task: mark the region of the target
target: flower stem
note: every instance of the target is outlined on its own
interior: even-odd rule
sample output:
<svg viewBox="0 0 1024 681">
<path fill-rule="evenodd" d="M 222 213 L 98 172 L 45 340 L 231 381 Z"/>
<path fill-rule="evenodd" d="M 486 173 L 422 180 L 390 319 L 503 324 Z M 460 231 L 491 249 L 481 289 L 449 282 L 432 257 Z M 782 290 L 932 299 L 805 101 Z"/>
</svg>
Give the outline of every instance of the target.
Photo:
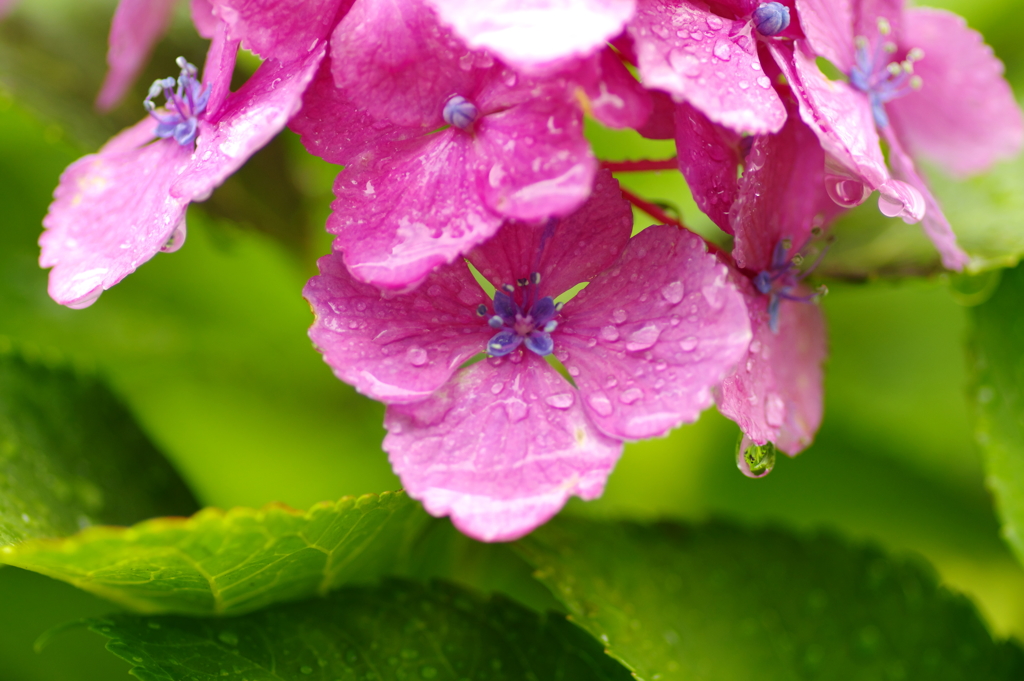
<svg viewBox="0 0 1024 681">
<path fill-rule="evenodd" d="M 662 224 L 672 225 L 695 234 L 705 242 L 709 251 L 725 259 L 729 264 L 733 262 L 730 254 L 725 251 L 719 246 L 698 234 L 680 221 L 667 214 L 661 207 L 638 196 L 625 189 L 620 187 L 623 196 L 632 204 Z"/>
<path fill-rule="evenodd" d="M 631 172 L 661 170 L 678 170 L 678 162 L 676 157 L 662 160 L 653 160 L 623 161 L 619 162 L 607 161 L 602 161 L 600 166 L 613 172 Z"/>
</svg>

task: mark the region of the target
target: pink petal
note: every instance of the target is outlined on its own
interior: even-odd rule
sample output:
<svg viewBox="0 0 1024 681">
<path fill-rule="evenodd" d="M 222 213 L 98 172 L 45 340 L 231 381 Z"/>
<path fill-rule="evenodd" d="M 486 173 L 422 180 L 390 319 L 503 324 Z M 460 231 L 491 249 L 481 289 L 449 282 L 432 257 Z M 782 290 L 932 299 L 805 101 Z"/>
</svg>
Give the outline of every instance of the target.
<svg viewBox="0 0 1024 681">
<path fill-rule="evenodd" d="M 543 69 L 568 58 L 586 56 L 602 48 L 606 42 L 620 33 L 624 25 L 633 15 L 636 0 L 427 0 L 437 12 L 442 22 L 450 26 L 473 49 L 486 49 L 517 69 L 527 72 Z"/>
<path fill-rule="evenodd" d="M 737 173 L 740 162 L 738 137 L 735 133 L 712 122 L 703 114 L 687 102 L 677 106 L 675 114 L 675 135 L 679 168 L 687 182 L 698 208 L 707 215 L 724 231 L 733 233 L 728 214 L 737 197 L 738 187 Z"/>
<path fill-rule="evenodd" d="M 851 0 L 794 0 L 800 24 L 813 52 L 827 59 L 842 71 L 847 74 L 853 65 L 854 49 L 853 36 L 853 22 Z"/>
<path fill-rule="evenodd" d="M 504 284 L 511 284 L 536 272 L 542 275 L 540 286 L 543 295 L 557 296 L 581 282 L 589 281 L 616 261 L 629 240 L 633 221 L 630 204 L 623 198 L 618 183 L 606 169 L 597 174 L 591 198 L 577 211 L 558 222 L 549 239 L 545 241 L 546 224 L 508 223 L 492 238 L 471 252 L 467 257 L 481 274 L 497 288 Z"/>
<path fill-rule="evenodd" d="M 385 296 L 379 289 L 352 279 L 338 254 L 330 254 L 318 260 L 321 275 L 311 278 L 303 292 L 317 318 L 308 334 L 338 378 L 355 386 L 360 393 L 389 404 L 414 402 L 428 397 L 445 383 L 466 360 L 485 351 L 487 342 L 494 332 L 476 312 L 477 305 L 490 303 L 464 263 L 456 263 L 431 274 L 420 288 L 410 294 Z"/>
<path fill-rule="evenodd" d="M 357 0 L 350 11 L 338 25 L 331 38 L 332 69 L 336 85 L 344 90 L 351 101 L 374 117 L 402 125 L 435 128 L 442 124 L 442 108 L 450 95 L 459 94 L 471 98 L 482 75 L 481 68 L 491 67 L 494 62 L 488 55 L 473 53 L 451 36 L 449 30 L 439 25 L 433 11 L 419 0 Z"/>
<path fill-rule="evenodd" d="M 103 111 L 111 109 L 118 104 L 144 67 L 156 42 L 163 36 L 169 25 L 176 0 L 120 0 L 112 20 L 107 58 L 109 69 L 96 100 L 96 107 Z"/>
<path fill-rule="evenodd" d="M 620 260 L 565 305 L 555 345 L 555 354 L 575 380 L 591 419 L 604 434 L 621 439 L 639 439 L 664 435 L 673 427 L 696 420 L 702 410 L 712 405 L 712 390 L 745 355 L 752 335 L 747 310 L 726 269 L 696 235 L 670 226 L 653 226 L 631 239 Z"/>
<path fill-rule="evenodd" d="M 211 0 L 214 14 L 227 24 L 230 38 L 242 42 L 243 46 L 266 59 L 277 59 L 283 62 L 307 58 L 312 52 L 321 48 L 320 42 L 326 40 L 338 20 L 350 4 L 352 0 Z"/>
<path fill-rule="evenodd" d="M 645 125 L 637 127 L 637 132 L 649 139 L 674 139 L 676 132 L 676 104 L 667 94 L 657 91 L 650 91 L 651 100 L 653 105 L 651 114 Z"/>
<path fill-rule="evenodd" d="M 77 308 L 88 306 L 105 290 L 116 284 L 163 248 L 179 225 L 183 228 L 187 201 L 172 198 L 169 192 L 171 184 L 188 163 L 191 151 L 170 139 L 139 146 L 152 139 L 156 121 L 149 118 L 117 135 L 97 153 L 82 157 L 64 171 L 43 224 L 46 229 L 40 238 L 41 251 L 40 266 L 53 268 L 49 278 L 49 294 L 58 303 Z"/>
<path fill-rule="evenodd" d="M 210 119 L 218 115 L 230 91 L 231 79 L 234 71 L 239 42 L 229 37 L 227 25 L 219 22 L 216 29 L 205 59 L 203 70 L 202 79 L 204 86 L 209 87 L 211 91 L 206 108 L 206 117 Z"/>
<path fill-rule="evenodd" d="M 750 21 L 724 19 L 709 11 L 706 5 L 688 2 L 673 3 L 666 0 L 639 0 L 636 16 L 627 28 L 634 41 L 640 73 L 646 87 L 667 91 L 678 101 L 688 101 L 715 122 L 738 131 L 757 134 L 776 131 L 785 123 L 786 111 L 761 66 Z"/>
<path fill-rule="evenodd" d="M 889 159 L 895 175 L 915 188 L 922 194 L 926 209 L 922 223 L 922 227 L 941 255 L 943 266 L 948 269 L 958 271 L 968 264 L 970 258 L 958 245 L 955 233 L 923 178 L 916 171 L 913 162 L 903 149 L 899 139 L 891 126 L 883 130 L 889 147 Z"/>
<path fill-rule="evenodd" d="M 0 0 L 0 19 L 4 18 L 13 8 L 17 0 Z"/>
<path fill-rule="evenodd" d="M 239 91 L 228 96 L 224 106 L 217 111 L 212 121 L 201 123 L 192 163 L 170 190 L 174 196 L 189 200 L 202 200 L 247 161 L 249 157 L 271 140 L 301 108 L 303 93 L 316 72 L 321 60 L 326 52 L 326 44 L 322 45 L 304 59 L 283 65 L 275 59 L 265 61 Z"/>
<path fill-rule="evenodd" d="M 481 202 L 472 149 L 473 142 L 462 130 L 451 129 L 395 146 L 390 154 L 385 153 L 343 171 L 335 182 L 333 212 L 327 223 L 327 230 L 336 236 L 334 248 L 344 253 L 345 262 L 356 279 L 390 290 L 408 290 L 417 285 L 436 267 L 450 262 L 494 234 L 503 220 Z"/>
<path fill-rule="evenodd" d="M 888 21 L 892 37 L 898 40 L 903 31 L 903 17 L 907 0 L 853 0 L 853 30 L 855 36 L 864 36 L 872 41 L 879 36 L 878 19 L 883 18 Z"/>
<path fill-rule="evenodd" d="M 606 49 L 586 62 L 575 77 L 581 84 L 587 97 L 587 104 L 591 114 L 604 125 L 613 128 L 638 128 L 644 125 L 651 116 L 653 105 L 650 93 L 638 82 L 623 64 L 619 56 L 610 49 Z"/>
<path fill-rule="evenodd" d="M 506 358 L 484 360 L 462 370 L 430 399 L 414 404 L 389 406 L 384 423 L 389 432 L 383 445 L 407 492 L 435 516 L 451 515 L 453 523 L 467 535 L 483 541 L 508 541 L 522 536 L 554 516 L 572 494 L 588 500 L 599 496 L 622 448 L 621 442 L 605 437 L 591 425 L 572 386 L 540 358 L 526 352 L 517 364 Z"/>
<path fill-rule="evenodd" d="M 923 49 L 925 57 L 914 64 L 915 72 L 922 80 L 922 88 L 885 106 L 892 122 L 911 153 L 934 161 L 960 177 L 984 171 L 995 161 L 1012 158 L 1020 151 L 1024 134 L 1020 110 L 1003 75 L 1003 66 L 979 33 L 968 28 L 963 18 L 948 12 L 927 8 L 906 9 L 902 42 L 905 47 Z"/>
<path fill-rule="evenodd" d="M 771 268 L 775 247 L 782 239 L 791 239 L 794 254 L 807 242 L 814 227 L 824 227 L 841 210 L 826 194 L 824 180 L 825 157 L 817 136 L 794 114 L 778 134 L 755 137 L 746 159 L 746 167 L 741 181 L 738 199 L 730 214 L 735 241 L 732 255 L 739 267 L 757 272 Z"/>
<path fill-rule="evenodd" d="M 582 129 L 582 116 L 578 110 L 555 96 L 538 96 L 521 105 L 483 117 L 478 123 L 474 144 L 476 172 L 480 180 L 479 190 L 490 208 L 506 217 L 522 220 L 542 220 L 552 216 L 565 216 L 579 207 L 589 196 L 597 165 Z"/>
<path fill-rule="evenodd" d="M 721 413 L 736 422 L 748 437 L 760 445 L 770 441 L 787 454 L 795 455 L 810 444 L 821 422 L 823 409 L 823 365 L 827 352 L 825 325 L 818 305 L 782 300 L 779 310 L 779 330 L 777 334 L 770 331 L 767 308 L 768 297 L 757 293 L 751 285 L 745 287 L 753 330 L 753 337 L 746 358 L 716 391 L 718 408 Z"/>
<path fill-rule="evenodd" d="M 220 20 L 213 13 L 213 6 L 211 0 L 190 0 L 190 11 L 193 22 L 200 36 L 207 39 L 213 38 Z"/>
</svg>

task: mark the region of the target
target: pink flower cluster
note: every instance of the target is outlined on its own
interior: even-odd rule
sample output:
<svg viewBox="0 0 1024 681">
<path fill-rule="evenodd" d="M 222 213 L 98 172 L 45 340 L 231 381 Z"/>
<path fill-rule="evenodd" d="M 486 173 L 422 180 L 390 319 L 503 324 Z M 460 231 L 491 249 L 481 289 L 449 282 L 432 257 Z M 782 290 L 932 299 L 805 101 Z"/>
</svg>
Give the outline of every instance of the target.
<svg viewBox="0 0 1024 681">
<path fill-rule="evenodd" d="M 821 421 L 825 330 L 814 292 L 802 283 L 818 238 L 841 211 L 877 193 L 881 212 L 922 224 L 949 269 L 961 269 L 969 260 L 912 160 L 921 156 L 959 175 L 979 172 L 1021 146 L 1021 116 L 996 58 L 964 21 L 944 11 L 906 7 L 896 0 L 191 0 L 196 27 L 212 41 L 201 81 L 196 67 L 179 59 L 180 76 L 153 83 L 143 121 L 67 168 L 44 224 L 41 265 L 51 268 L 50 295 L 61 304 L 83 308 L 157 252 L 181 246 L 187 204 L 201 200 L 287 124 L 300 134 L 308 151 L 342 166 L 327 227 L 334 244 L 304 292 L 317 317 L 309 334 L 338 377 L 387 405 L 385 449 L 409 493 L 477 539 L 501 541 L 521 536 L 556 513 L 571 495 L 599 496 L 625 441 L 662 436 L 713 404 L 741 427 L 747 442 L 796 454 L 810 443 Z M 632 236 L 632 209 L 609 171 L 601 168 L 581 130 L 587 114 L 607 126 L 675 140 L 679 166 L 700 208 L 735 241 L 729 254 L 677 225 L 653 226 Z M 174 0 L 122 0 L 111 31 L 110 72 L 98 102 L 109 107 L 124 93 L 167 21 Z M 228 88 L 239 44 L 264 58 L 263 65 L 236 93 Z M 818 67 L 827 59 L 846 79 L 830 80 Z"/>
</svg>

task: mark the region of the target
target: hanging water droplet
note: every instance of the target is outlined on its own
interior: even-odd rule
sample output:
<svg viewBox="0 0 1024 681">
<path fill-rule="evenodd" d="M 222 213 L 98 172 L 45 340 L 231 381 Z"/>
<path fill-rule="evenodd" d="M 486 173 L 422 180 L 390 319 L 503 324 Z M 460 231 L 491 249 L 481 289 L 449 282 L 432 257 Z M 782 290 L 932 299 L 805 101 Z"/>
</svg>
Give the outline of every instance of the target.
<svg viewBox="0 0 1024 681">
<path fill-rule="evenodd" d="M 750 478 L 761 478 L 769 474 L 775 465 L 777 451 L 775 445 L 770 441 L 762 445 L 758 445 L 743 434 L 738 444 L 736 454 L 737 466 L 744 475 Z"/>
<path fill-rule="evenodd" d="M 160 248 L 161 252 L 168 253 L 172 253 L 178 250 L 184 245 L 187 234 L 186 220 L 182 218 L 165 244 Z"/>
<path fill-rule="evenodd" d="M 870 188 L 857 180 L 846 177 L 833 175 L 826 175 L 825 180 L 826 191 L 837 204 L 844 207 L 853 207 L 863 202 L 871 192 Z"/>
</svg>

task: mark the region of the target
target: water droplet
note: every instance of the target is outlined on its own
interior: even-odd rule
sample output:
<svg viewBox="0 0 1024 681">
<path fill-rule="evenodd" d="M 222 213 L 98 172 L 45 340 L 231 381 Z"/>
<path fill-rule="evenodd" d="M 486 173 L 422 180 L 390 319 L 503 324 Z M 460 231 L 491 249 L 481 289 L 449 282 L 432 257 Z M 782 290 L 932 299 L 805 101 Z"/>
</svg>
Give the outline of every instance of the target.
<svg viewBox="0 0 1024 681">
<path fill-rule="evenodd" d="M 616 309 L 612 314 L 612 321 L 616 324 L 621 324 L 625 322 L 628 318 L 627 312 L 623 309 Z"/>
<path fill-rule="evenodd" d="M 238 645 L 238 636 L 234 632 L 225 630 L 218 634 L 218 639 L 224 643 L 228 645 Z"/>
<path fill-rule="evenodd" d="M 406 353 L 406 360 L 412 365 L 418 367 L 422 366 L 426 363 L 428 358 L 427 353 L 424 349 L 417 346 L 410 346 Z"/>
<path fill-rule="evenodd" d="M 578 377 L 580 375 L 580 371 L 578 367 L 574 366 L 570 366 L 567 370 L 570 375 L 574 377 Z"/>
<path fill-rule="evenodd" d="M 619 332 L 615 327 L 611 325 L 603 326 L 599 333 L 601 339 L 608 342 L 613 342 L 619 339 Z"/>
<path fill-rule="evenodd" d="M 568 409 L 574 402 L 574 395 L 570 392 L 566 392 L 548 396 L 545 400 L 546 404 L 554 408 L 561 409 Z"/>
<path fill-rule="evenodd" d="M 634 387 L 627 390 L 620 394 L 619 397 L 620 402 L 627 405 L 632 404 L 643 397 L 643 391 Z"/>
<path fill-rule="evenodd" d="M 491 387 L 492 394 L 497 395 L 502 391 L 504 387 L 504 383 L 494 383 Z"/>
<path fill-rule="evenodd" d="M 679 303 L 682 301 L 685 292 L 683 283 L 680 281 L 675 281 L 668 284 L 661 289 L 661 293 L 665 300 L 674 305 Z"/>
<path fill-rule="evenodd" d="M 769 474 L 775 465 L 777 449 L 772 442 L 768 442 L 763 445 L 758 445 L 743 434 L 737 447 L 736 455 L 738 468 L 746 476 L 752 478 L 760 478 Z"/>
<path fill-rule="evenodd" d="M 698 76 L 701 71 L 700 61 L 693 55 L 678 49 L 673 49 L 669 55 L 669 63 L 673 70 L 685 76 L 694 77 Z"/>
<path fill-rule="evenodd" d="M 713 49 L 713 54 L 719 59 L 723 61 L 728 61 L 731 56 L 732 46 L 730 41 L 724 37 L 718 39 Z"/>
<path fill-rule="evenodd" d="M 187 235 L 187 228 L 185 219 L 183 218 L 175 228 L 168 240 L 160 250 L 165 253 L 172 253 L 180 249 L 185 243 Z"/>
<path fill-rule="evenodd" d="M 601 393 L 597 393 L 590 396 L 587 401 L 592 409 L 599 415 L 605 417 L 610 415 L 613 411 L 611 403 L 605 395 Z"/>
<path fill-rule="evenodd" d="M 528 407 L 525 401 L 517 398 L 506 399 L 504 403 L 505 410 L 510 422 L 514 423 L 522 421 L 527 417 L 528 411 Z"/>
<path fill-rule="evenodd" d="M 766 420 L 769 426 L 778 427 L 784 423 L 786 409 L 785 404 L 781 396 L 775 393 L 770 393 L 765 400 L 765 410 Z"/>
<path fill-rule="evenodd" d="M 706 22 L 709 28 L 713 30 L 719 30 L 723 27 L 724 23 L 722 18 L 718 16 L 713 14 L 709 14 L 706 19 Z"/>
<path fill-rule="evenodd" d="M 756 81 L 758 85 L 764 89 L 770 88 L 771 84 L 770 80 L 767 76 L 763 76 L 758 77 Z"/>
<path fill-rule="evenodd" d="M 738 85 L 741 90 L 745 90 L 749 88 L 749 82 L 745 80 L 738 81 Z"/>
<path fill-rule="evenodd" d="M 681 321 L 681 318 L 677 315 L 672 315 L 670 319 L 670 326 L 675 327 L 679 325 Z"/>
<path fill-rule="evenodd" d="M 698 344 L 698 340 L 695 336 L 691 336 L 681 340 L 679 343 L 681 349 L 686 352 L 690 352 L 696 348 Z"/>
<path fill-rule="evenodd" d="M 761 349 L 762 343 L 758 340 L 754 340 L 750 345 L 750 353 L 755 355 L 759 353 Z"/>
<path fill-rule="evenodd" d="M 846 177 L 834 175 L 826 175 L 825 180 L 826 191 L 837 204 L 844 207 L 853 207 L 863 202 L 871 192 L 870 188 L 857 180 Z"/>
<path fill-rule="evenodd" d="M 655 323 L 648 323 L 631 334 L 626 345 L 626 349 L 633 352 L 643 350 L 649 348 L 657 341 L 660 334 L 660 330 Z"/>
</svg>

